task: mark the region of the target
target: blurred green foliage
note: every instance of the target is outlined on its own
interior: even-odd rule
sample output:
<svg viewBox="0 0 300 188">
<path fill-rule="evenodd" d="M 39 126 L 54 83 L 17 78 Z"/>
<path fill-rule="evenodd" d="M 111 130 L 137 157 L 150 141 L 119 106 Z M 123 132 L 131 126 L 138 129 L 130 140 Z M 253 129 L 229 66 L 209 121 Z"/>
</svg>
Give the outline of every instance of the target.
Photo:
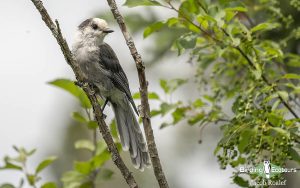
<svg viewBox="0 0 300 188">
<path fill-rule="evenodd" d="M 89 151 L 91 158 L 85 161 L 74 161 L 73 170 L 64 173 L 61 179 L 63 183 L 63 187 L 68 188 L 85 188 L 96 187 L 97 183 L 98 183 L 104 180 L 108 180 L 112 178 L 113 171 L 104 167 L 104 164 L 111 158 L 110 154 L 107 149 L 105 142 L 101 139 L 97 139 L 97 130 L 98 126 L 96 121 L 94 119 L 92 111 L 92 107 L 86 95 L 83 90 L 72 81 L 67 79 L 57 79 L 48 83 L 52 85 L 60 88 L 70 93 L 77 98 L 80 103 L 82 107 L 82 112 L 72 112 L 72 118 L 80 124 L 81 124 L 91 131 L 93 135 L 92 139 L 83 139 L 77 140 L 74 144 L 74 148 Z M 110 125 L 111 127 L 113 137 L 117 143 L 118 143 L 118 139 L 115 126 L 116 126 L 113 120 Z M 119 151 L 121 148 L 120 144 L 118 146 Z M 103 101 L 99 101 L 99 103 L 103 103 Z"/>
<path fill-rule="evenodd" d="M 90 158 L 85 161 L 73 161 L 73 170 L 65 172 L 62 176 L 61 179 L 64 188 L 88 188 L 95 187 L 102 181 L 109 180 L 113 177 L 114 171 L 104 167 L 105 163 L 111 158 L 110 154 L 105 143 L 102 139 L 98 139 L 96 134 L 98 126 L 94 119 L 90 102 L 83 90 L 72 81 L 67 79 L 57 79 L 48 83 L 63 90 L 74 96 L 78 100 L 83 110 L 79 112 L 73 112 L 72 115 L 73 120 L 84 126 L 92 133 L 93 137 L 89 139 L 81 139 L 74 142 L 74 147 L 79 150 L 85 150 L 90 154 Z M 8 183 L 0 185 L 0 188 L 12 188 L 16 187 L 20 188 L 23 187 L 26 180 L 29 185 L 33 187 L 52 188 L 60 187 L 59 185 L 53 182 L 48 182 L 41 185 L 37 183 L 41 181 L 40 172 L 49 166 L 57 157 L 49 157 L 41 162 L 36 168 L 34 173 L 28 172 L 26 165 L 27 158 L 34 154 L 36 150 L 28 151 L 23 148 L 13 147 L 20 154 L 16 157 L 12 157 L 6 156 L 4 159 L 4 166 L 0 168 L 0 170 L 16 170 L 22 172 L 25 178 L 22 178 L 18 186 Z M 115 120 L 111 121 L 110 128 L 114 139 L 117 144 L 118 150 L 121 150 L 121 146 L 119 143 L 116 128 Z"/>
<path fill-rule="evenodd" d="M 228 165 L 236 169 L 233 176 L 233 182 L 242 187 L 250 187 L 248 179 L 259 180 L 259 177 L 250 175 L 244 180 L 240 175 L 237 168 L 241 165 L 255 166 L 265 159 L 269 159 L 272 163 L 283 166 L 290 160 L 300 163 L 299 156 L 300 139 L 299 132 L 299 93 L 299 52 L 298 48 L 299 42 L 299 12 L 300 4 L 295 1 L 257 0 L 253 1 L 227 0 L 190 0 L 176 1 L 168 0 L 154 1 L 150 0 L 142 1 L 127 0 L 125 4 L 129 7 L 142 6 L 154 6 L 161 10 L 163 8 L 173 11 L 178 15 L 153 22 L 144 29 L 144 37 L 161 35 L 160 31 L 168 28 L 175 32 L 179 30 L 184 32 L 174 40 L 171 49 L 177 51 L 178 55 L 189 54 L 189 61 L 198 71 L 188 80 L 198 86 L 200 95 L 193 101 L 186 103 L 182 101 L 172 101 L 171 96 L 181 85 L 176 85 L 170 89 L 176 80 L 161 80 L 160 85 L 167 97 L 163 101 L 160 96 L 153 99 L 160 102 L 159 109 L 151 110 L 151 115 L 164 117 L 169 114 L 173 121 L 162 122 L 161 128 L 176 124 L 183 121 L 191 125 L 200 126 L 201 130 L 210 123 L 218 123 L 222 125 L 223 136 L 215 150 L 215 154 L 219 160 L 221 168 L 225 169 Z M 231 105 L 231 113 L 226 108 L 225 103 Z M 273 177 L 277 179 L 281 177 Z"/>
<path fill-rule="evenodd" d="M 3 163 L 4 161 L 4 166 L 0 167 L 0 170 L 12 170 L 21 172 L 23 175 L 18 186 L 9 183 L 5 183 L 1 185 L 0 186 L 2 188 L 8 188 L 23 187 L 25 180 L 28 184 L 33 187 L 38 187 L 37 183 L 41 181 L 41 178 L 40 173 L 52 163 L 56 160 L 56 157 L 52 156 L 45 159 L 39 163 L 36 167 L 34 172 L 30 172 L 27 167 L 27 162 L 29 157 L 35 153 L 36 149 L 35 149 L 28 151 L 25 148 L 13 146 L 14 150 L 19 154 L 15 157 L 7 156 L 4 157 Z M 51 188 L 51 186 L 56 184 L 50 182 L 42 185 L 43 188 Z"/>
</svg>

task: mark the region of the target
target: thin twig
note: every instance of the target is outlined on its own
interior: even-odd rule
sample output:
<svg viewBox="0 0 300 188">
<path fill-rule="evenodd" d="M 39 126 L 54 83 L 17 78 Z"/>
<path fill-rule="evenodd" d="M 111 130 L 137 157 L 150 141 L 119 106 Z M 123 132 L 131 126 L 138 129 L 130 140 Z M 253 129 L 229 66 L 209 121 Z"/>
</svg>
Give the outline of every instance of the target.
<svg viewBox="0 0 300 188">
<path fill-rule="evenodd" d="M 145 68 L 141 57 L 136 48 L 133 40 L 131 36 L 128 31 L 123 18 L 119 11 L 115 0 L 107 0 L 107 1 L 116 20 L 117 21 L 125 39 L 128 47 L 134 60 L 135 60 L 136 66 L 138 73 L 140 87 L 141 103 L 141 108 L 140 112 L 142 119 L 144 127 L 147 142 L 150 156 L 154 170 L 155 175 L 160 187 L 161 188 L 167 188 L 169 187 L 161 165 L 160 160 L 157 149 L 153 133 L 153 130 L 151 126 L 150 113 L 150 109 L 148 99 L 148 83 L 146 79 L 145 72 Z"/>
<path fill-rule="evenodd" d="M 101 133 L 107 145 L 108 149 L 111 154 L 112 159 L 114 163 L 119 169 L 130 188 L 139 188 L 134 178 L 131 173 L 126 166 L 121 157 L 115 144 L 108 128 L 103 118 L 103 115 L 101 110 L 101 106 L 98 102 L 96 95 L 92 88 L 87 84 L 82 84 L 83 89 L 87 95 L 92 105 L 95 118 L 98 124 Z M 81 83 L 85 83 L 83 75 L 78 65 L 75 61 L 69 48 L 61 32 L 58 21 L 54 23 L 48 13 L 46 9 L 45 9 L 41 0 L 31 0 L 34 5 L 41 15 L 42 19 L 51 31 L 57 42 L 60 46 L 65 58 L 67 62 L 71 67 L 75 75 L 77 80 Z"/>
<path fill-rule="evenodd" d="M 191 24 L 196 27 L 203 33 L 207 36 L 212 39 L 216 42 L 218 43 L 222 43 L 223 42 L 219 40 L 213 36 L 207 31 L 200 26 L 196 24 L 183 14 L 179 10 L 175 8 L 171 2 L 168 2 L 168 3 L 170 7 L 166 6 L 165 7 L 172 10 L 176 11 L 178 14 L 180 16 L 185 20 Z"/>
</svg>

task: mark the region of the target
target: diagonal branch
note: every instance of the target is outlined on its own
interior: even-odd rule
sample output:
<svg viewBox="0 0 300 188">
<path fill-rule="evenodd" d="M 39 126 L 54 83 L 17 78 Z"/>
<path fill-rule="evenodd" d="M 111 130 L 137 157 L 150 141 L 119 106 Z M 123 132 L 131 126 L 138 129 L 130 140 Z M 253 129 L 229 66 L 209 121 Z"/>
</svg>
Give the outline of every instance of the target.
<svg viewBox="0 0 300 188">
<path fill-rule="evenodd" d="M 161 188 L 167 188 L 169 187 L 161 165 L 156 145 L 151 124 L 150 113 L 150 109 L 148 99 L 148 83 L 146 79 L 145 72 L 145 68 L 141 57 L 136 48 L 133 40 L 131 36 L 128 31 L 123 18 L 119 11 L 115 0 L 107 0 L 108 3 L 114 16 L 117 21 L 125 39 L 128 47 L 131 53 L 131 54 L 135 61 L 138 73 L 139 81 L 140 85 L 141 105 L 141 112 L 140 112 L 142 119 L 148 146 L 149 152 L 154 170 L 155 175 L 160 187 Z"/>
<path fill-rule="evenodd" d="M 114 163 L 119 169 L 130 188 L 139 188 L 134 178 L 131 173 L 126 166 L 121 157 L 114 142 L 109 130 L 103 118 L 103 113 L 102 115 L 101 107 L 93 90 L 88 84 L 82 84 L 83 89 L 87 95 L 93 107 L 95 118 L 98 124 L 101 133 L 108 147 L 108 149 L 111 154 L 112 159 Z M 81 83 L 85 83 L 83 75 L 79 67 L 76 63 L 68 46 L 67 43 L 63 37 L 57 19 L 54 23 L 40 0 L 31 0 L 34 5 L 41 15 L 43 20 L 52 33 L 60 47 L 68 64 L 70 65 L 75 75 L 77 80 Z"/>
</svg>

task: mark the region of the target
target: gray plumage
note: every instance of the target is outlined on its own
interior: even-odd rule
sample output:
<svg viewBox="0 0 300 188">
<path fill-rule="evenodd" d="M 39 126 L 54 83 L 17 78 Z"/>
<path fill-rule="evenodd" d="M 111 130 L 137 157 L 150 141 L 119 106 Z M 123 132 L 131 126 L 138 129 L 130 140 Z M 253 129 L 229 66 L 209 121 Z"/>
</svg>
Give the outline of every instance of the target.
<svg viewBox="0 0 300 188">
<path fill-rule="evenodd" d="M 110 46 L 103 42 L 104 37 L 109 33 L 113 31 L 108 28 L 106 21 L 98 18 L 92 18 L 86 20 L 79 25 L 76 39 L 73 45 L 73 54 L 83 73 L 86 80 L 96 86 L 98 94 L 104 99 L 108 99 L 112 106 L 115 116 L 119 135 L 123 150 L 129 150 L 132 161 L 135 167 L 141 170 L 146 166 L 150 166 L 150 162 L 145 141 L 144 140 L 142 132 L 136 118 L 134 111 L 138 114 L 136 106 L 132 98 L 127 77 L 122 68 L 116 55 Z"/>
</svg>

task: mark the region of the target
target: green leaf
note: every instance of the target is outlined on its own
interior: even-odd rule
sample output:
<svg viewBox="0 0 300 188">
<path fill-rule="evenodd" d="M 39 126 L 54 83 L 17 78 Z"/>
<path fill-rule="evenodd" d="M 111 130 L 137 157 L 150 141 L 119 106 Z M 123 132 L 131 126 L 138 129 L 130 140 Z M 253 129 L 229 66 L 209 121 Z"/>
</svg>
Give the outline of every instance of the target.
<svg viewBox="0 0 300 188">
<path fill-rule="evenodd" d="M 215 98 L 213 96 L 205 95 L 203 97 L 210 102 L 214 102 L 215 100 Z"/>
<path fill-rule="evenodd" d="M 247 12 L 247 8 L 245 7 L 237 6 L 239 7 L 233 7 L 225 8 L 225 11 L 234 11 L 243 12 Z"/>
<path fill-rule="evenodd" d="M 65 173 L 64 173 L 62 177 L 62 181 L 64 185 L 63 187 L 66 188 L 79 188 L 88 178 L 87 176 L 76 171 L 70 171 Z"/>
<path fill-rule="evenodd" d="M 96 153 L 95 151 L 96 154 L 94 155 L 98 155 L 102 154 L 102 153 L 107 151 L 107 147 L 106 143 L 102 140 L 100 141 L 98 141 L 96 149 Z"/>
<path fill-rule="evenodd" d="M 247 159 L 240 157 L 238 159 L 230 163 L 232 167 L 236 167 L 241 164 L 243 164 L 247 161 L 245 160 Z"/>
<path fill-rule="evenodd" d="M 35 171 L 35 174 L 38 174 L 40 172 L 52 163 L 58 158 L 54 156 L 52 156 L 47 158 L 41 162 L 40 163 L 37 167 Z"/>
<path fill-rule="evenodd" d="M 162 109 L 160 109 L 162 116 L 163 116 L 168 113 L 168 112 L 176 107 L 176 105 L 167 103 L 166 102 L 162 102 L 164 103 L 161 103 L 160 108 Z"/>
<path fill-rule="evenodd" d="M 89 121 L 87 125 L 88 128 L 93 130 L 98 128 L 98 123 L 95 121 Z"/>
<path fill-rule="evenodd" d="M 222 5 L 226 5 L 232 2 L 236 2 L 238 0 L 218 0 L 218 2 Z"/>
<path fill-rule="evenodd" d="M 166 80 L 162 79 L 160 81 L 160 85 L 162 89 L 163 89 L 165 93 L 169 93 L 170 88 L 169 87 Z"/>
<path fill-rule="evenodd" d="M 82 184 L 81 184 L 79 188 L 90 188 L 94 187 L 94 184 L 92 180 L 89 180 L 87 181 Z"/>
<path fill-rule="evenodd" d="M 225 10 L 226 14 L 225 17 L 226 22 L 230 22 L 234 17 L 237 13 L 238 12 L 234 11 Z"/>
<path fill-rule="evenodd" d="M 279 91 L 277 92 L 280 97 L 284 99 L 283 100 L 287 101 L 289 97 L 289 94 L 285 91 Z"/>
<path fill-rule="evenodd" d="M 197 17 L 197 20 L 200 25 L 206 30 L 207 30 L 209 26 L 209 22 L 212 20 L 208 19 L 207 20 L 207 15 L 201 15 Z M 216 22 L 214 19 L 215 18 L 210 17 L 209 18 L 213 19 L 213 23 L 214 22 Z"/>
<path fill-rule="evenodd" d="M 188 34 L 181 36 L 178 40 L 179 44 L 184 48 L 187 49 L 191 49 L 195 47 L 197 39 L 197 35 L 196 35 L 192 33 L 188 33 Z"/>
<path fill-rule="evenodd" d="M 117 120 L 113 119 L 110 124 L 110 131 L 114 139 L 118 141 L 119 139 L 117 129 L 116 121 Z"/>
<path fill-rule="evenodd" d="M 162 6 L 158 1 L 152 0 L 126 0 L 126 2 L 122 5 L 125 6 L 129 7 L 132 8 L 130 7 L 145 6 Z"/>
<path fill-rule="evenodd" d="M 204 116 L 205 118 L 205 114 L 203 113 L 198 113 L 197 115 L 192 117 L 188 119 L 188 123 L 191 125 L 194 125 L 200 121 L 203 120 Z"/>
<path fill-rule="evenodd" d="M 74 169 L 80 173 L 86 175 L 90 174 L 90 173 L 93 169 L 92 170 L 92 165 L 90 161 L 86 161 L 82 162 L 78 161 L 75 161 L 74 164 Z"/>
<path fill-rule="evenodd" d="M 273 113 L 269 113 L 267 116 L 269 122 L 270 121 L 271 124 L 275 126 L 281 126 L 283 118 L 282 117 L 278 115 Z"/>
<path fill-rule="evenodd" d="M 254 134 L 254 131 L 253 131 L 249 129 L 246 130 L 241 133 L 240 140 L 238 147 L 238 150 L 241 152 L 239 153 L 243 153 L 249 144 L 251 140 L 251 138 Z"/>
<path fill-rule="evenodd" d="M 105 168 L 101 168 L 97 176 L 97 179 L 103 180 L 107 180 L 111 179 L 114 173 L 112 170 Z"/>
<path fill-rule="evenodd" d="M 225 17 L 226 13 L 226 12 L 222 10 L 220 11 L 215 15 L 215 19 L 217 22 L 218 27 L 222 28 L 223 27 L 225 23 L 223 19 Z"/>
<path fill-rule="evenodd" d="M 22 167 L 18 165 L 12 163 L 7 160 L 5 160 L 5 166 L 1 167 L 0 166 L 0 170 L 4 170 L 8 169 L 13 170 L 20 170 L 21 172 L 22 168 Z"/>
<path fill-rule="evenodd" d="M 175 26 L 175 25 L 179 23 L 179 22 L 178 18 L 172 17 L 173 18 L 169 18 L 166 22 L 166 23 L 168 26 L 169 27 Z"/>
<path fill-rule="evenodd" d="M 141 97 L 140 98 L 140 94 L 141 93 L 137 92 L 132 95 L 133 99 L 140 99 Z"/>
<path fill-rule="evenodd" d="M 110 153 L 106 150 L 104 151 L 99 155 L 96 155 L 96 156 L 92 158 L 91 162 L 93 169 L 99 168 L 100 167 L 104 165 L 106 161 L 110 160 L 111 158 L 111 157 Z"/>
<path fill-rule="evenodd" d="M 214 150 L 214 155 L 217 155 L 221 148 L 218 144 L 217 146 Z"/>
<path fill-rule="evenodd" d="M 173 119 L 173 123 L 171 124 L 175 124 L 182 120 L 185 116 L 185 111 L 186 113 L 187 108 L 176 108 L 176 109 L 172 114 Z"/>
<path fill-rule="evenodd" d="M 17 150 L 23 150 L 24 153 L 27 157 L 33 155 L 36 151 L 36 149 L 32 149 L 31 151 L 28 151 L 23 148 L 21 148 Z"/>
<path fill-rule="evenodd" d="M 271 132 L 272 130 L 271 134 L 273 135 L 278 133 L 279 134 L 288 138 L 290 137 L 290 133 L 287 131 L 279 127 L 270 127 Z"/>
<path fill-rule="evenodd" d="M 66 79 L 59 79 L 49 82 L 49 84 L 53 85 L 62 89 L 69 92 L 71 94 L 77 98 L 80 102 L 82 107 L 87 108 L 91 108 L 91 105 L 89 100 L 84 91 L 79 87 L 75 85 L 73 81 Z"/>
<path fill-rule="evenodd" d="M 95 149 L 95 147 L 93 143 L 89 140 L 79 140 L 75 142 L 75 148 L 78 149 L 86 149 L 92 151 L 96 150 Z"/>
<path fill-rule="evenodd" d="M 249 187 L 249 185 L 248 181 L 247 181 L 240 177 L 239 176 L 235 176 L 233 180 L 233 182 L 241 187 Z"/>
<path fill-rule="evenodd" d="M 261 23 L 257 25 L 250 30 L 252 33 L 262 30 L 269 30 L 274 29 L 280 26 L 280 24 L 276 23 Z"/>
<path fill-rule="evenodd" d="M 196 99 L 193 103 L 193 107 L 198 108 L 202 107 L 206 104 L 200 99 Z"/>
<path fill-rule="evenodd" d="M 239 46 L 241 42 L 240 38 L 232 38 L 232 45 L 236 47 Z"/>
<path fill-rule="evenodd" d="M 186 0 L 182 2 L 179 8 L 179 17 L 189 17 L 187 18 L 191 20 L 191 19 L 194 14 L 198 14 L 199 13 L 199 9 L 200 7 L 198 3 L 199 1 L 196 2 L 195 0 Z"/>
<path fill-rule="evenodd" d="M 159 128 L 162 129 L 166 127 L 171 125 L 171 123 L 163 122 L 160 126 Z"/>
<path fill-rule="evenodd" d="M 299 163 L 300 165 L 300 156 L 298 152 L 294 149 L 293 148 L 289 148 L 289 153 L 293 160 Z"/>
<path fill-rule="evenodd" d="M 293 67 L 300 67 L 300 64 L 299 57 L 294 57 L 293 55 L 294 58 L 289 59 L 287 63 L 288 66 Z"/>
<path fill-rule="evenodd" d="M 281 78 L 290 79 L 300 79 L 300 75 L 291 73 L 287 74 L 286 74 Z"/>
<path fill-rule="evenodd" d="M 48 182 L 44 184 L 40 187 L 43 188 L 57 188 L 57 185 L 55 183 L 51 182 Z"/>
<path fill-rule="evenodd" d="M 281 102 L 279 99 L 277 100 L 275 100 L 277 101 L 273 103 L 272 107 L 272 111 L 274 111 L 276 108 L 277 110 L 277 108 Z"/>
<path fill-rule="evenodd" d="M 153 117 L 156 116 L 160 114 L 161 114 L 161 110 L 151 110 L 150 114 L 152 118 Z"/>
<path fill-rule="evenodd" d="M 159 94 L 157 94 L 154 92 L 149 92 L 148 95 L 148 99 L 157 100 L 159 100 L 160 99 L 158 95 Z M 140 93 L 138 92 L 133 94 L 133 99 L 140 99 L 141 97 L 140 98 Z"/>
<path fill-rule="evenodd" d="M 0 185 L 0 188 L 15 188 L 15 186 L 11 184 L 6 184 L 8 183 Z"/>
<path fill-rule="evenodd" d="M 35 185 L 36 181 L 37 183 L 38 177 L 36 176 L 31 174 L 27 174 L 26 176 L 29 184 L 32 186 Z"/>
<path fill-rule="evenodd" d="M 154 92 L 149 92 L 148 94 L 148 98 L 154 100 L 160 100 L 160 98 L 158 94 Z"/>
<path fill-rule="evenodd" d="M 164 25 L 164 22 L 160 21 L 158 22 L 156 22 L 150 25 L 146 28 L 145 29 L 143 34 L 144 38 L 148 37 L 150 35 L 154 32 L 156 32 L 160 30 Z"/>
<path fill-rule="evenodd" d="M 168 84 L 170 89 L 170 93 L 174 91 L 182 85 L 187 83 L 189 81 L 186 79 L 173 79 L 169 81 Z"/>
<path fill-rule="evenodd" d="M 78 112 L 73 112 L 72 114 L 72 118 L 78 122 L 81 123 L 87 123 L 88 120 L 82 115 Z"/>
<path fill-rule="evenodd" d="M 183 54 L 185 50 L 180 43 L 179 40 L 175 40 L 171 48 L 171 50 L 176 51 L 177 49 L 178 56 L 179 56 Z"/>
</svg>

